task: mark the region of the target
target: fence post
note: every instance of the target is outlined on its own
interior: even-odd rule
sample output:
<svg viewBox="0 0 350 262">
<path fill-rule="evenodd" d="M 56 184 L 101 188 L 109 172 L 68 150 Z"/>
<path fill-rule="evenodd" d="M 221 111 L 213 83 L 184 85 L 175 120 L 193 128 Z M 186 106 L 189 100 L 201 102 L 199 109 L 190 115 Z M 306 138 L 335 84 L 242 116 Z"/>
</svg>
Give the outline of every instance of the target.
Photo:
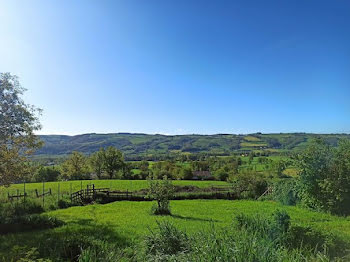
<svg viewBox="0 0 350 262">
<path fill-rule="evenodd" d="M 60 184 L 58 181 L 58 203 L 60 199 Z"/>
<path fill-rule="evenodd" d="M 43 202 L 42 200 L 43 204 L 43 208 L 44 210 L 45 198 L 45 192 L 44 194 L 45 187 L 45 183 L 43 180 L 43 197 L 42 195 L 43 199 Z"/>
<path fill-rule="evenodd" d="M 25 185 L 26 185 L 24 180 L 24 204 L 26 201 L 26 189 Z"/>
</svg>

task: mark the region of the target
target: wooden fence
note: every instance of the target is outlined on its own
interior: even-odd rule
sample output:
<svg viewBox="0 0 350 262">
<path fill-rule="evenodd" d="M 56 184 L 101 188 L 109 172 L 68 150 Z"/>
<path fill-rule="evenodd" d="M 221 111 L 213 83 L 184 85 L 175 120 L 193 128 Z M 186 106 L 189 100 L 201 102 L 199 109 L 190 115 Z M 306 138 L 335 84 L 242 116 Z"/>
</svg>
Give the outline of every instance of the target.
<svg viewBox="0 0 350 262">
<path fill-rule="evenodd" d="M 80 190 L 71 194 L 71 203 L 83 203 L 95 200 L 98 194 L 103 197 L 116 201 L 117 200 L 134 200 L 138 201 L 143 200 L 152 200 L 147 197 L 147 192 L 143 191 L 131 191 L 127 190 L 125 191 L 113 190 L 113 191 L 108 188 L 95 188 L 94 184 L 84 189 Z M 175 192 L 172 199 L 232 199 L 236 199 L 236 197 L 232 190 L 232 187 L 226 187 L 216 187 L 211 188 L 211 191 L 204 191 L 185 192 Z"/>
<path fill-rule="evenodd" d="M 94 184 L 90 186 L 88 184 L 86 189 L 84 189 L 80 190 L 71 194 L 71 202 L 76 203 L 84 202 L 87 201 L 95 199 L 96 194 L 100 192 L 105 192 L 105 193 L 109 192 L 109 188 L 95 188 L 95 186 Z"/>
</svg>

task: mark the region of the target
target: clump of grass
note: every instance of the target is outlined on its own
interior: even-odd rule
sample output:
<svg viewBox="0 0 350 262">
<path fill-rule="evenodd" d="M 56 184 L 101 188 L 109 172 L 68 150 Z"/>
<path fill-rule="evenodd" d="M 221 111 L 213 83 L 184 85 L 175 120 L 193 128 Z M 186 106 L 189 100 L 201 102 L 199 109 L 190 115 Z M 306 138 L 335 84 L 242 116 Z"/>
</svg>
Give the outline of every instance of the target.
<svg viewBox="0 0 350 262">
<path fill-rule="evenodd" d="M 190 240 L 186 233 L 182 231 L 177 228 L 171 223 L 167 221 L 162 222 L 157 222 L 158 230 L 154 231 L 152 229 L 146 237 L 144 242 L 145 244 L 145 250 L 146 254 L 155 257 L 169 256 L 180 255 L 186 253 L 190 250 Z"/>
<path fill-rule="evenodd" d="M 28 201 L 24 203 L 9 203 L 3 204 L 0 208 L 0 233 L 3 234 L 41 229 L 46 229 L 61 226 L 64 224 L 62 221 L 54 217 L 47 216 L 38 214 L 44 211 L 40 205 L 35 202 Z"/>
<path fill-rule="evenodd" d="M 0 209 L 0 222 L 5 224 L 7 220 L 11 220 L 14 217 L 22 216 L 30 214 L 35 214 L 44 212 L 44 210 L 41 205 L 33 201 L 27 201 L 24 203 L 10 203 L 12 202 L 1 204 Z"/>
<path fill-rule="evenodd" d="M 288 236 L 291 228 L 289 215 L 284 211 L 277 210 L 270 216 L 253 216 L 241 215 L 237 216 L 235 223 L 230 227 L 223 230 L 217 230 L 213 224 L 208 231 L 202 231 L 194 235 L 189 236 L 169 222 L 158 223 L 158 230 L 150 232 L 145 241 L 145 249 L 147 261 L 191 261 L 195 262 L 206 261 L 262 262 L 277 262 L 332 261 L 327 252 L 308 247 L 308 248 L 301 246 L 294 248 L 290 245 Z"/>
</svg>

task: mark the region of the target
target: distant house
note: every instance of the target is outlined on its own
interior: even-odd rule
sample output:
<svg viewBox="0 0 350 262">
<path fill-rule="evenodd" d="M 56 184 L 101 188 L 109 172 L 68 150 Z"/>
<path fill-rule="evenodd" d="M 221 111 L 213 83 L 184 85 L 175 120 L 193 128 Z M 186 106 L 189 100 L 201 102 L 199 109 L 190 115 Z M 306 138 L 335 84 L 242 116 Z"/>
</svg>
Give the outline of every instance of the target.
<svg viewBox="0 0 350 262">
<path fill-rule="evenodd" d="M 193 180 L 210 180 L 214 178 L 210 172 L 211 171 L 194 171 L 193 174 Z"/>
</svg>

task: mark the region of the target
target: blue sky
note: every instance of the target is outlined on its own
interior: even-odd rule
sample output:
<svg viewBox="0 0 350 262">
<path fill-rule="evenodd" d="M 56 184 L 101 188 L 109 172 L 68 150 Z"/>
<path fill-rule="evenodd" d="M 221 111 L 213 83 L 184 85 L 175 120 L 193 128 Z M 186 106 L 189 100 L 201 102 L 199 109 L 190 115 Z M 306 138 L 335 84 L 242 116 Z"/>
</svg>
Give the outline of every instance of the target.
<svg viewBox="0 0 350 262">
<path fill-rule="evenodd" d="M 65 134 L 125 132 L 176 134 L 198 133 L 202 134 L 268 132 L 350 132 L 350 1 L 323 1 L 317 0 L 301 1 L 201 1 L 197 0 L 157 1 L 132 0 L 118 1 L 33 1 L 0 0 L 0 72 L 10 72 L 19 76 L 23 86 L 28 89 L 25 100 L 43 109 L 41 134 Z"/>
</svg>

